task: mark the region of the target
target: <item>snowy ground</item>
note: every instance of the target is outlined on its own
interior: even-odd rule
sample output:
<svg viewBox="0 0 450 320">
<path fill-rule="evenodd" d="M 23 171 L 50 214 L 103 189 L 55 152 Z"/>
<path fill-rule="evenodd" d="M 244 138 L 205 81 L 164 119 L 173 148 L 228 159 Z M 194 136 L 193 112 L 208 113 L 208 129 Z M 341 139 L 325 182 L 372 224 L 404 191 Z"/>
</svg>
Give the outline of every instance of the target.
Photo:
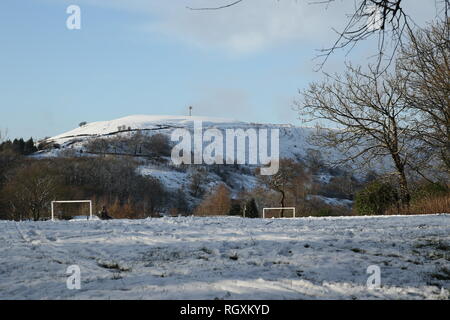
<svg viewBox="0 0 450 320">
<path fill-rule="evenodd" d="M 269 220 L 233 218 L 168 218 L 141 220 L 55 222 L 0 222 L 0 299 L 286 299 L 448 299 L 450 286 L 450 215 L 430 215 L 402 217 L 276 219 Z M 66 267 L 75 264 L 81 267 L 81 290 L 66 289 Z M 366 269 L 371 265 L 378 265 L 381 269 L 381 288 L 368 290 Z"/>
</svg>

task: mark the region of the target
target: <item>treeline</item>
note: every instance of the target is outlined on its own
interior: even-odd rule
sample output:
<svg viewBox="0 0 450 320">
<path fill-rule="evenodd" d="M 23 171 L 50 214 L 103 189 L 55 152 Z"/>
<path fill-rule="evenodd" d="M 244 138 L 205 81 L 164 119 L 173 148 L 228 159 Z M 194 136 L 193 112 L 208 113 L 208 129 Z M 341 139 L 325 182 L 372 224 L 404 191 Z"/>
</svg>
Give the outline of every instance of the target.
<svg viewBox="0 0 450 320">
<path fill-rule="evenodd" d="M 229 167 L 227 174 L 223 173 L 220 168 L 212 166 L 206 166 L 198 168 L 191 174 L 191 182 L 189 189 L 192 196 L 201 197 L 202 201 L 192 210 L 195 216 L 222 216 L 227 215 L 254 218 L 262 217 L 263 207 L 296 207 L 296 216 L 337 216 L 353 214 L 349 204 L 353 198 L 354 193 L 362 187 L 363 183 L 354 178 L 350 173 L 343 169 L 339 170 L 330 168 L 321 160 L 320 152 L 309 149 L 308 154 L 312 153 L 317 157 L 308 157 L 299 160 L 287 159 L 281 159 L 278 173 L 271 176 L 262 176 L 257 173 L 256 186 L 251 189 L 243 189 L 232 195 L 232 190 L 240 190 L 234 184 L 232 177 L 238 177 L 249 169 L 244 167 Z M 204 186 L 210 182 L 206 180 L 208 171 L 217 174 L 221 179 L 214 189 L 208 190 Z M 281 217 L 292 217 L 292 211 L 285 210 L 281 212 L 274 210 L 267 215 Z M 324 198 L 335 197 L 343 201 L 339 204 L 327 204 Z M 321 174 L 330 176 L 331 181 L 321 182 L 318 178 Z"/>
<path fill-rule="evenodd" d="M 151 135 L 144 134 L 139 131 L 136 132 L 125 133 L 125 135 L 121 134 L 117 134 L 112 137 L 91 139 L 85 144 L 85 148 L 88 153 L 103 155 L 109 154 L 114 155 L 144 156 L 150 158 L 158 158 L 171 156 L 171 147 L 169 137 L 166 135 L 158 133 Z"/>
<path fill-rule="evenodd" d="M 61 158 L 44 159 L 40 160 L 21 156 L 20 154 L 3 151 L 0 155 L 0 219 L 22 220 L 27 219 L 40 220 L 49 218 L 50 208 L 50 201 L 60 199 L 92 199 L 95 206 L 94 210 L 98 212 L 103 205 L 109 209 L 111 215 L 116 218 L 143 218 L 157 215 L 170 201 L 171 197 L 176 198 L 176 195 L 169 194 L 158 180 L 140 175 L 137 171 L 138 163 L 131 158 L 97 157 Z M 84 208 L 76 208 L 72 215 L 76 215 Z"/>
<path fill-rule="evenodd" d="M 362 178 L 356 178 L 349 168 L 328 167 L 319 150 L 308 150 L 305 159 L 281 159 L 278 173 L 272 176 L 257 176 L 255 188 L 236 192 L 240 188 L 235 184 L 241 175 L 253 173 L 250 168 L 243 166 L 199 166 L 178 168 L 189 173 L 189 183 L 175 192 L 168 192 L 157 179 L 140 175 L 138 168 L 143 162 L 131 156 L 94 156 L 39 159 L 27 157 L 10 149 L 3 149 L 0 153 L 0 219 L 24 220 L 29 219 L 40 220 L 49 218 L 51 200 L 93 199 L 95 213 L 105 205 L 114 218 L 141 218 L 158 216 L 163 212 L 173 215 L 190 215 L 204 216 L 227 215 L 254 218 L 261 217 L 263 207 L 296 207 L 296 216 L 331 216 L 354 215 L 434 213 L 450 212 L 450 193 L 447 185 L 420 179 L 410 179 L 411 201 L 408 210 L 400 206 L 400 196 L 396 179 L 389 174 L 381 176 L 371 170 Z M 59 218 L 67 218 L 87 212 L 87 207 L 65 205 L 56 209 Z M 270 211 L 268 216 L 291 217 L 292 211 Z M 209 187 L 216 181 L 216 188 Z"/>
<path fill-rule="evenodd" d="M 9 140 L 3 141 L 5 142 L 0 143 L 0 152 L 11 152 L 16 153 L 20 155 L 30 155 L 34 153 L 38 150 L 34 143 L 33 138 L 31 138 L 25 141 L 23 138 L 19 138 L 21 139 L 14 139 L 13 141 Z"/>
<path fill-rule="evenodd" d="M 410 179 L 409 184 L 411 195 L 410 205 L 406 207 L 401 206 L 399 188 L 395 178 L 390 174 L 378 174 L 371 170 L 363 177 L 354 177 L 350 170 L 342 168 L 329 168 L 321 159 L 320 152 L 314 150 L 316 157 L 299 160 L 285 159 L 280 160 L 280 169 L 278 173 L 272 176 L 259 176 L 257 186 L 250 190 L 243 190 L 234 195 L 229 185 L 232 181 L 221 180 L 214 189 L 206 190 L 205 184 L 208 168 L 199 168 L 191 175 L 190 194 L 203 198 L 194 209 L 193 214 L 199 216 L 243 216 L 251 218 L 262 217 L 262 208 L 277 207 L 294 207 L 296 211 L 296 216 L 341 216 L 364 215 L 406 214 L 430 214 L 450 212 L 450 188 L 444 183 L 431 182 L 422 178 Z M 267 217 L 292 217 L 292 210 L 272 210 L 266 213 Z M 326 181 L 321 180 L 322 175 L 327 177 Z"/>
</svg>

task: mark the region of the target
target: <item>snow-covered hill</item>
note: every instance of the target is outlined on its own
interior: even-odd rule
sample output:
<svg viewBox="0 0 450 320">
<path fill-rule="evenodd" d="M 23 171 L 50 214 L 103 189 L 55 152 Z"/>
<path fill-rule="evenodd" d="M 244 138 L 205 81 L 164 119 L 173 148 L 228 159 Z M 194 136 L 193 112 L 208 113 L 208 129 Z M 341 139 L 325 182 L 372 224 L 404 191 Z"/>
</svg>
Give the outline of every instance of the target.
<svg viewBox="0 0 450 320">
<path fill-rule="evenodd" d="M 449 258 L 450 236 L 450 215 L 429 215 L 418 216 L 277 219 L 271 220 L 228 217 L 222 218 L 169 218 L 138 220 L 51 222 L 24 222 L 0 221 L 0 299 L 268 299 L 449 299 L 450 279 Z M 78 264 L 81 272 L 81 290 L 67 290 L 66 283 L 68 278 L 67 267 Z M 379 266 L 381 287 L 367 288 L 368 266 Z"/>
<path fill-rule="evenodd" d="M 308 142 L 308 138 L 315 129 L 312 128 L 300 127 L 288 124 L 274 124 L 252 123 L 229 119 L 192 116 L 177 116 L 133 115 L 126 117 L 109 121 L 104 121 L 89 123 L 83 126 L 47 139 L 61 145 L 63 150 L 68 144 L 72 148 L 79 148 L 85 142 L 93 138 L 115 136 L 113 135 L 121 134 L 120 131 L 128 132 L 139 131 L 149 134 L 154 134 L 158 133 L 169 134 L 176 128 L 185 128 L 193 131 L 194 121 L 201 121 L 204 130 L 214 128 L 221 130 L 237 128 L 245 130 L 252 128 L 256 130 L 261 129 L 280 129 L 280 157 L 285 158 L 293 158 L 305 156 L 307 150 L 312 147 Z M 339 157 L 335 150 L 321 150 L 328 156 L 334 158 Z M 74 139 L 78 143 L 73 143 Z"/>
<path fill-rule="evenodd" d="M 53 140 L 59 143 L 65 142 L 76 136 L 97 136 L 112 133 L 118 131 L 118 127 L 122 127 L 134 129 L 158 129 L 162 127 L 167 127 L 171 128 L 180 127 L 192 127 L 193 121 L 202 121 L 205 126 L 220 125 L 229 127 L 230 126 L 245 125 L 245 123 L 228 119 L 204 117 L 188 116 L 153 115 L 133 115 L 108 121 L 103 121 L 88 123 L 83 126 L 51 138 Z"/>
<path fill-rule="evenodd" d="M 166 135 L 170 138 L 174 130 L 182 128 L 194 132 L 194 123 L 201 123 L 204 132 L 209 129 L 217 129 L 224 134 L 227 129 L 241 129 L 245 130 L 252 129 L 259 133 L 263 129 L 267 130 L 269 140 L 273 129 L 277 129 L 279 134 L 279 159 L 286 158 L 301 161 L 305 159 L 310 151 L 318 148 L 310 144 L 310 136 L 315 132 L 315 128 L 302 127 L 289 124 L 274 124 L 252 123 L 235 120 L 218 118 L 187 116 L 134 115 L 118 119 L 89 123 L 75 129 L 50 138 L 44 142 L 48 145 L 53 146 L 37 153 L 34 157 L 58 157 L 73 154 L 80 156 L 91 155 L 85 152 L 89 142 L 99 139 L 105 140 L 123 137 L 130 137 L 134 134 L 138 133 L 149 136 L 160 134 Z M 192 173 L 190 169 L 179 171 L 173 164 L 170 157 L 166 157 L 166 163 L 147 161 L 139 158 L 142 164 L 138 170 L 142 175 L 157 178 L 170 191 L 175 191 L 181 189 L 185 190 L 191 178 Z M 257 178 L 254 173 L 255 166 L 250 166 L 246 172 L 234 172 L 231 166 L 223 166 L 227 176 L 226 183 L 234 195 L 243 190 L 251 190 L 257 186 Z M 209 172 L 204 184 L 205 189 L 212 190 L 215 185 L 225 182 L 223 177 L 219 177 L 213 172 Z M 336 149 L 319 149 L 324 161 L 334 161 L 343 157 Z M 350 200 L 321 197 L 327 203 L 333 203 L 348 207 L 352 205 Z M 326 171 L 318 173 L 315 178 L 320 183 L 328 183 L 332 177 L 332 173 Z M 190 203 L 195 205 L 200 199 L 191 199 Z M 248 145 L 244 149 L 244 152 L 248 152 Z M 358 177 L 358 172 L 351 172 Z M 222 154 L 224 160 L 228 155 Z M 224 140 L 224 149 L 227 144 Z M 236 144 L 235 152 L 239 146 Z M 380 161 L 379 167 L 383 166 Z M 209 143 L 204 142 L 204 146 Z"/>
</svg>

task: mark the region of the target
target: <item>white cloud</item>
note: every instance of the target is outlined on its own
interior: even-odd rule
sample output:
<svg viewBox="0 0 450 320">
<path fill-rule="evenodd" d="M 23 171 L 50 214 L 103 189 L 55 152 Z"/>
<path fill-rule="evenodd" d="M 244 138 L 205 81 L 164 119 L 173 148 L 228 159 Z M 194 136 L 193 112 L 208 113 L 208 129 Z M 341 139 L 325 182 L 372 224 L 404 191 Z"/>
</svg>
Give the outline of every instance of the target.
<svg viewBox="0 0 450 320">
<path fill-rule="evenodd" d="M 330 13 L 325 11 L 324 7 L 308 5 L 306 1 L 286 0 L 282 1 L 268 0 L 247 0 L 242 3 L 231 8 L 215 11 L 194 11 L 188 10 L 183 6 L 177 6 L 178 1 L 172 2 L 170 6 L 160 6 L 156 21 L 152 21 L 149 25 L 149 30 L 172 37 L 197 46 L 210 48 L 211 47 L 227 51 L 234 54 L 249 53 L 279 45 L 295 40 L 313 40 L 320 36 L 326 36 L 330 31 L 331 26 L 323 21 L 333 19 L 338 21 L 337 17 L 327 17 Z M 199 3 L 200 7 L 205 1 L 188 1 L 194 3 Z"/>
<path fill-rule="evenodd" d="M 212 11 L 191 11 L 186 6 L 197 7 L 213 6 L 215 4 L 227 3 L 227 0 L 173 0 L 169 1 L 149 0 L 77 0 L 80 5 L 92 5 L 139 13 L 144 19 L 136 23 L 143 25 L 143 29 L 147 31 L 182 41 L 188 44 L 204 48 L 214 48 L 234 54 L 249 53 L 299 40 L 315 40 L 325 37 L 335 36 L 331 31 L 331 27 L 339 25 L 344 13 L 344 5 L 334 6 L 334 10 L 328 10 L 322 5 L 309 5 L 307 0 L 247 0 L 233 7 L 225 9 Z"/>
<path fill-rule="evenodd" d="M 323 4 L 313 4 L 308 0 L 245 0 L 235 6 L 226 9 L 209 11 L 192 11 L 186 7 L 208 7 L 229 3 L 229 0 L 172 0 L 168 1 L 156 0 L 77 0 L 81 4 L 94 5 L 136 12 L 143 16 L 143 21 L 137 22 L 142 25 L 144 30 L 192 45 L 208 49 L 213 48 L 225 51 L 232 54 L 250 53 L 292 42 L 298 43 L 303 41 L 318 48 L 329 47 L 336 38 L 336 33 L 332 29 L 342 30 L 348 18 L 347 14 L 353 13 L 355 0 L 336 0 L 328 6 Z M 434 0 L 431 5 L 425 4 L 423 0 L 410 0 L 403 4 L 406 10 L 416 22 L 422 23 L 433 18 L 436 11 Z"/>
</svg>

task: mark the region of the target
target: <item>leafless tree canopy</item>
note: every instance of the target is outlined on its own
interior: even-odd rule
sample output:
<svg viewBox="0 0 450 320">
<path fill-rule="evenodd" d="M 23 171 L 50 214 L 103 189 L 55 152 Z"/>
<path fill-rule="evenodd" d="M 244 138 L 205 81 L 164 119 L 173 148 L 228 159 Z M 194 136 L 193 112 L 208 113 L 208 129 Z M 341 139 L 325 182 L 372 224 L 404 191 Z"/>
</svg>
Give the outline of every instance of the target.
<svg viewBox="0 0 450 320">
<path fill-rule="evenodd" d="M 405 98 L 412 112 L 420 116 L 414 124 L 414 128 L 418 139 L 423 142 L 418 153 L 422 160 L 416 164 L 416 169 L 420 170 L 424 165 L 438 162 L 442 163 L 448 173 L 450 173 L 450 44 L 449 39 L 450 21 L 442 20 L 425 29 L 419 30 L 414 33 L 410 33 L 408 45 L 403 47 L 398 58 L 398 67 L 406 84 Z"/>
<path fill-rule="evenodd" d="M 401 6 L 402 0 L 358 0 L 354 13 L 350 17 L 346 25 L 342 31 L 335 30 L 338 36 L 332 47 L 321 50 L 322 54 L 318 56 L 323 58 L 320 66 L 323 66 L 331 54 L 338 49 L 348 48 L 350 50 L 358 43 L 372 36 L 378 36 L 377 71 L 379 71 L 386 56 L 389 65 L 398 47 L 401 45 L 404 32 L 412 30 L 411 24 L 413 23 Z M 323 2 L 330 4 L 336 0 L 328 0 Z"/>
<path fill-rule="evenodd" d="M 375 68 L 371 68 L 367 71 L 348 65 L 346 74 L 333 76 L 328 75 L 325 81 L 311 84 L 308 88 L 301 93 L 301 100 L 296 102 L 299 113 L 307 121 L 323 120 L 330 121 L 339 126 L 339 129 L 321 129 L 313 141 L 319 146 L 336 148 L 347 156 L 344 161 L 350 161 L 359 158 L 368 162 L 388 157 L 392 159 L 398 178 L 403 203 L 408 205 L 409 197 L 405 169 L 409 158 L 410 146 L 410 134 L 411 128 L 408 120 L 411 115 L 404 102 L 402 84 L 396 76 L 392 76 L 388 74 L 379 75 Z"/>
</svg>

